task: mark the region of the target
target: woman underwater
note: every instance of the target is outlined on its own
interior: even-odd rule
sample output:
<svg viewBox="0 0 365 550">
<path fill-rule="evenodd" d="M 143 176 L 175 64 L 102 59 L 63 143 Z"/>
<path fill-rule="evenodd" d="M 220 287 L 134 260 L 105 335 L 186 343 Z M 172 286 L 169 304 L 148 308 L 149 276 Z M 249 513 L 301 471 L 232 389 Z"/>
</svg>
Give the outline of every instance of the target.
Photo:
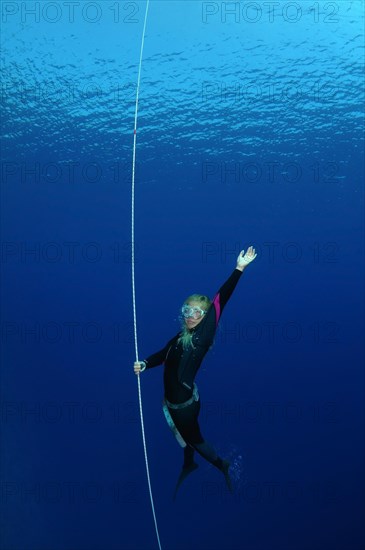
<svg viewBox="0 0 365 550">
<path fill-rule="evenodd" d="M 229 472 L 229 462 L 218 456 L 214 448 L 205 440 L 200 431 L 198 420 L 201 405 L 196 385 L 194 380 L 198 370 L 206 354 L 212 345 L 219 320 L 226 305 L 241 276 L 243 271 L 257 256 L 254 249 L 251 245 L 245 254 L 243 249 L 238 256 L 236 268 L 211 301 L 207 296 L 196 294 L 189 296 L 185 301 L 182 307 L 182 330 L 169 341 L 163 349 L 151 355 L 142 361 L 134 363 L 134 371 L 137 376 L 145 370 L 164 364 L 164 389 L 165 393 L 164 408 L 165 415 L 179 442 L 184 448 L 184 461 L 182 469 L 175 491 L 175 496 L 180 485 L 187 475 L 199 466 L 193 461 L 195 451 L 221 471 L 224 475 L 228 487 L 231 492 L 232 488 Z"/>
</svg>

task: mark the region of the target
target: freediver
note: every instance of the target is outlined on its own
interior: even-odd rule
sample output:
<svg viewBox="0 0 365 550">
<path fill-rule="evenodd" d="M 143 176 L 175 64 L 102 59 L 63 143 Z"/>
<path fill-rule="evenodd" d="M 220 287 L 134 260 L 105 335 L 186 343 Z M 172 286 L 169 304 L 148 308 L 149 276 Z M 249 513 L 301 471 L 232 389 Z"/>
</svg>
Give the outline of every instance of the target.
<svg viewBox="0 0 365 550">
<path fill-rule="evenodd" d="M 237 284 L 244 270 L 257 256 L 254 248 L 250 246 L 245 254 L 243 249 L 239 254 L 236 267 L 233 272 L 216 294 L 212 301 L 205 295 L 193 294 L 185 300 L 181 310 L 182 318 L 182 329 L 168 342 L 164 348 L 141 361 L 133 363 L 135 375 L 164 363 L 164 389 L 165 395 L 163 406 L 166 419 L 181 446 L 184 447 L 184 461 L 181 473 L 176 486 L 174 496 L 174 500 L 179 487 L 185 478 L 199 466 L 194 460 L 194 452 L 197 451 L 200 455 L 223 473 L 229 491 L 233 492 L 229 471 L 230 463 L 219 456 L 216 451 L 202 436 L 198 422 L 198 418 L 201 406 L 197 387 L 194 381 L 198 370 L 206 354 L 213 344 L 216 329 L 224 308 Z"/>
</svg>

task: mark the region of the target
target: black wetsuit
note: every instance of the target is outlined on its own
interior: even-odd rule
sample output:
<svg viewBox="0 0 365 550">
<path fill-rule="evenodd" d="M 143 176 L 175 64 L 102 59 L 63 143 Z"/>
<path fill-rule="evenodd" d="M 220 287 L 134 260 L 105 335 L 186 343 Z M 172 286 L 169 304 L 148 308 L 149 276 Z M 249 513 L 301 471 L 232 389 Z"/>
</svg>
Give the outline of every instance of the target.
<svg viewBox="0 0 365 550">
<path fill-rule="evenodd" d="M 216 330 L 221 314 L 231 295 L 242 273 L 239 269 L 235 269 L 231 275 L 218 291 L 204 317 L 197 326 L 191 329 L 193 346 L 184 351 L 182 344 L 177 342 L 181 332 L 174 336 L 163 349 L 151 355 L 145 361 L 147 370 L 164 363 L 164 379 L 165 397 L 170 403 L 178 404 L 186 401 L 193 395 L 193 384 L 197 372 L 205 355 L 213 343 Z M 182 409 L 169 409 L 172 419 L 183 438 L 191 447 L 185 449 L 185 463 L 192 461 L 193 452 L 192 448 L 196 450 L 206 459 L 221 469 L 222 461 L 217 455 L 214 449 L 205 441 L 201 434 L 198 419 L 200 408 L 200 400 Z"/>
</svg>

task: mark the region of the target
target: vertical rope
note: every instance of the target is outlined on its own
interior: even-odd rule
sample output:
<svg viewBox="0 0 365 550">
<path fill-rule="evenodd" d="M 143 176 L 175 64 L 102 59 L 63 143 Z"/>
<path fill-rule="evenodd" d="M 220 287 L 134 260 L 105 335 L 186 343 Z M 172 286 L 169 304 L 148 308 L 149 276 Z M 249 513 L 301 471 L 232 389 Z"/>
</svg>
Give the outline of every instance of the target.
<svg viewBox="0 0 365 550">
<path fill-rule="evenodd" d="M 146 27 L 149 5 L 149 0 L 147 0 L 142 37 L 139 64 L 136 97 L 134 124 L 133 154 L 132 169 L 132 191 L 131 214 L 131 236 L 132 258 L 132 289 L 133 311 L 134 336 L 136 361 L 138 361 L 138 349 L 137 324 L 135 290 L 135 242 L 134 233 L 135 217 L 134 213 L 135 203 L 135 174 L 136 152 L 137 125 L 138 117 L 138 107 L 140 83 L 141 72 L 144 44 Z M 141 390 L 140 377 L 138 374 L 137 378 L 138 382 L 138 391 L 140 415 L 142 435 L 144 451 L 146 470 L 151 504 L 155 527 L 159 549 L 162 550 L 160 540 L 155 511 L 150 479 L 146 442 L 145 437 Z"/>
</svg>

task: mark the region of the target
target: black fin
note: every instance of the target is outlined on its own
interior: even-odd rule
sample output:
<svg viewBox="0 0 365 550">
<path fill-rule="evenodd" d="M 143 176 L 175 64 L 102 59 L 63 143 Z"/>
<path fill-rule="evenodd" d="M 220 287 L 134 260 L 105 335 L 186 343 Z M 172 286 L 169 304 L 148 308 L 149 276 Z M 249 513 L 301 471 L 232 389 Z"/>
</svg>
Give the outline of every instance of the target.
<svg viewBox="0 0 365 550">
<path fill-rule="evenodd" d="M 176 485 L 173 497 L 174 502 L 175 501 L 177 494 L 179 488 L 188 475 L 198 468 L 198 463 L 197 465 L 194 461 L 191 465 L 183 467 L 182 469 Z"/>
</svg>

